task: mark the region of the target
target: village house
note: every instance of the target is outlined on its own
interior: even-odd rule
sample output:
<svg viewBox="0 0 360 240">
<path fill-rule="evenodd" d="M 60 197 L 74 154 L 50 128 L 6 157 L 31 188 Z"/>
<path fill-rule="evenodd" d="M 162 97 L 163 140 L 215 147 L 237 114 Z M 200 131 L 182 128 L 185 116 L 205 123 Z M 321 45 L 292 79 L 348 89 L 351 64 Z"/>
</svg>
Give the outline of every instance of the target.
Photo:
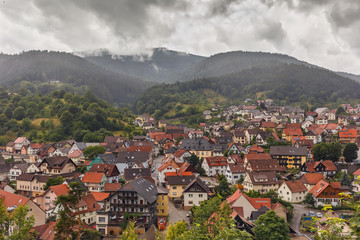
<svg viewBox="0 0 360 240">
<path fill-rule="evenodd" d="M 48 217 L 50 216 L 49 211 L 50 210 L 54 209 L 56 206 L 56 202 L 57 198 L 61 195 L 67 195 L 69 190 L 70 190 L 69 187 L 65 184 L 59 184 L 61 185 L 51 186 L 41 195 L 34 198 L 33 197 L 34 202 L 40 206 L 47 214 L 47 218 Z"/>
<path fill-rule="evenodd" d="M 9 172 L 9 177 L 10 181 L 16 180 L 18 176 L 19 176 L 24 173 L 26 173 L 29 166 L 29 164 L 27 163 L 15 163 L 17 164 L 13 164 L 13 165 Z"/>
<path fill-rule="evenodd" d="M 237 144 L 245 144 L 247 140 L 246 141 L 246 137 L 245 130 L 237 130 L 233 132 L 233 142 Z"/>
<path fill-rule="evenodd" d="M 271 146 L 270 149 L 270 153 L 272 158 L 278 160 L 280 165 L 281 166 L 292 169 L 295 168 L 300 168 L 306 161 L 308 155 L 308 151 L 306 147 L 281 146 Z"/>
<path fill-rule="evenodd" d="M 202 180 L 198 177 L 197 177 L 191 181 L 185 188 L 183 191 L 183 205 L 185 210 L 189 210 L 194 206 L 199 206 L 201 202 L 207 200 L 209 196 L 210 190 Z"/>
<path fill-rule="evenodd" d="M 86 172 L 83 177 L 82 180 L 82 181 L 89 190 L 90 191 L 99 192 L 103 192 L 104 190 L 104 184 L 108 182 L 108 180 L 105 173 L 103 172 Z"/>
<path fill-rule="evenodd" d="M 169 190 L 165 188 L 161 187 L 157 187 L 158 191 L 157 209 L 157 215 L 163 217 L 167 217 L 168 215 L 168 206 L 169 198 L 168 194 Z"/>
<path fill-rule="evenodd" d="M 27 146 L 31 143 L 30 142 L 26 137 L 18 137 L 14 142 L 14 152 L 19 153 L 20 153 L 21 150 L 23 146 Z"/>
<path fill-rule="evenodd" d="M 76 171 L 76 164 L 69 158 L 65 156 L 57 156 L 55 157 L 50 157 L 44 158 L 38 167 L 39 168 L 41 172 L 49 174 L 59 174 L 72 172 Z"/>
<path fill-rule="evenodd" d="M 2 203 L 7 211 L 12 211 L 16 209 L 17 207 L 22 206 L 27 206 L 29 210 L 26 216 L 26 218 L 33 216 L 35 220 L 34 225 L 34 226 L 38 226 L 44 224 L 45 224 L 46 216 L 45 218 L 45 213 L 35 202 L 28 198 L 27 197 L 12 193 L 1 190 L 0 191 L 0 197 L 3 201 Z"/>
<path fill-rule="evenodd" d="M 252 190 L 257 191 L 261 193 L 265 193 L 271 191 L 269 190 L 273 190 L 276 191 L 279 187 L 279 182 L 274 171 L 270 172 L 247 172 L 243 183 L 245 193 Z"/>
<path fill-rule="evenodd" d="M 224 175 L 226 174 L 227 162 L 227 158 L 223 156 L 218 156 L 216 157 L 206 157 L 203 161 L 201 167 L 205 170 L 205 174 L 210 177 L 218 175 Z"/>
<path fill-rule="evenodd" d="M 227 180 L 230 184 L 235 185 L 239 179 L 245 179 L 246 171 L 243 162 L 236 162 L 234 163 L 229 163 L 227 166 L 226 172 L 225 177 L 226 175 Z"/>
<path fill-rule="evenodd" d="M 16 182 L 17 186 L 16 188 L 19 194 L 29 197 L 35 197 L 40 195 L 44 193 L 44 188 L 48 179 L 52 177 L 51 175 L 38 174 L 34 173 L 24 173 L 17 177 L 17 181 Z"/>
<path fill-rule="evenodd" d="M 107 178 L 109 183 L 118 182 L 120 173 L 115 164 L 93 164 L 90 169 L 89 172 L 105 173 L 105 175 Z"/>
<path fill-rule="evenodd" d="M 302 181 L 307 188 L 309 190 L 310 190 L 321 180 L 327 181 L 323 174 L 319 173 L 306 173 L 302 175 L 299 180 Z"/>
<path fill-rule="evenodd" d="M 279 197 L 284 200 L 288 202 L 295 203 L 302 202 L 305 198 L 305 197 L 308 192 L 308 190 L 304 184 L 301 180 L 294 180 L 292 181 L 286 181 L 282 183 L 277 191 Z"/>
<path fill-rule="evenodd" d="M 183 140 L 179 148 L 188 150 L 190 153 L 195 154 L 198 158 L 207 157 L 213 156 L 212 155 L 213 150 L 209 142 L 203 138 L 199 138 L 201 139 L 183 139 Z"/>
<path fill-rule="evenodd" d="M 341 206 L 341 196 L 338 194 L 344 191 L 341 190 L 341 186 L 340 182 L 329 182 L 322 180 L 320 180 L 309 192 L 313 195 L 315 202 L 315 207 L 322 206 L 325 204 L 329 204 L 333 206 Z"/>
<path fill-rule="evenodd" d="M 320 173 L 324 175 L 326 177 L 334 177 L 337 172 L 337 168 L 334 163 L 334 162 L 330 160 L 325 160 L 327 161 L 317 161 L 305 162 L 302 166 L 300 170 L 303 173 Z"/>
<path fill-rule="evenodd" d="M 271 202 L 270 198 L 251 198 L 249 197 L 239 189 L 237 189 L 235 193 L 226 200 L 232 209 L 239 213 L 240 216 L 246 219 L 249 219 L 252 212 L 257 210 L 264 206 L 267 206 L 270 210 L 271 208 Z"/>
<path fill-rule="evenodd" d="M 356 140 L 358 136 L 357 131 L 356 129 L 341 129 L 338 131 L 339 135 L 339 140 L 342 144 L 349 143 L 354 143 Z"/>
<path fill-rule="evenodd" d="M 175 201 L 181 200 L 182 195 L 185 188 L 195 177 L 196 176 L 192 175 L 190 176 L 168 176 L 167 179 L 167 188 L 169 191 L 168 195 L 171 201 L 172 200 L 177 200 Z"/>
<path fill-rule="evenodd" d="M 124 185 L 118 190 L 109 196 L 110 202 L 110 208 L 109 213 L 111 217 L 109 217 L 108 222 L 107 231 L 110 232 L 110 231 L 115 235 L 119 235 L 122 231 L 120 224 L 125 220 L 123 216 L 130 214 L 136 214 L 135 224 L 139 231 L 143 233 L 152 225 L 156 223 L 157 217 L 157 203 L 158 195 L 157 187 L 152 183 L 143 178 L 138 178 Z"/>
</svg>

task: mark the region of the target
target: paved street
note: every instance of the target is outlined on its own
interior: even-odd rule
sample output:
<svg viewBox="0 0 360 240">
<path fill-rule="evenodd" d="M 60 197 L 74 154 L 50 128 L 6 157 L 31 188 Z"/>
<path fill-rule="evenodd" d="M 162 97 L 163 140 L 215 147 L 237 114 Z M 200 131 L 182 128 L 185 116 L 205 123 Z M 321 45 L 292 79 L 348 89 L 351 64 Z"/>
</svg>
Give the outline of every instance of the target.
<svg viewBox="0 0 360 240">
<path fill-rule="evenodd" d="M 168 224 L 171 222 L 176 223 L 176 222 L 184 220 L 185 222 L 189 223 L 189 220 L 186 215 L 187 215 L 188 211 L 186 211 L 181 208 L 176 208 L 172 202 L 170 200 L 169 202 L 168 209 L 169 213 L 169 217 Z"/>
<path fill-rule="evenodd" d="M 309 210 L 313 210 L 308 208 L 304 205 L 300 204 L 293 204 L 294 208 L 294 214 L 290 224 L 291 228 L 297 233 L 301 235 L 305 235 L 307 237 L 311 239 L 313 239 L 313 234 L 309 233 L 300 232 L 300 224 L 301 218 L 304 214 L 308 215 Z M 314 211 L 316 212 L 318 212 L 318 211 Z"/>
<path fill-rule="evenodd" d="M 153 159 L 152 169 L 154 169 L 154 172 L 151 173 L 152 178 L 155 180 L 156 186 L 158 182 L 158 169 L 161 165 L 161 162 L 164 157 L 164 155 L 161 155 Z"/>
</svg>

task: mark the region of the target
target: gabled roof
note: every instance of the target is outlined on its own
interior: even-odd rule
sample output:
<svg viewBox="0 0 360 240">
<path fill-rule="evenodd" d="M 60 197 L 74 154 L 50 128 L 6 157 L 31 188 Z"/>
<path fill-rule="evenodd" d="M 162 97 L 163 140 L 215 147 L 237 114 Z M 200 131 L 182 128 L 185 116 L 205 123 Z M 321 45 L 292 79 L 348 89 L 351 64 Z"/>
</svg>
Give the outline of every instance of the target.
<svg viewBox="0 0 360 240">
<path fill-rule="evenodd" d="M 26 139 L 27 141 L 26 137 L 18 137 L 14 142 L 15 144 L 19 143 L 23 143 Z"/>
<path fill-rule="evenodd" d="M 57 196 L 63 195 L 67 195 L 69 190 L 70 190 L 68 186 L 65 184 L 59 184 L 61 185 L 51 186 L 50 186 L 43 195 L 47 192 L 49 191 L 53 191 L 56 195 Z"/>
<path fill-rule="evenodd" d="M 276 126 L 274 122 L 267 122 L 265 121 L 261 123 L 261 126 L 265 128 L 275 128 Z"/>
<path fill-rule="evenodd" d="M 50 157 L 44 158 L 39 167 L 45 163 L 47 163 L 49 168 L 54 169 L 54 168 L 59 169 L 63 169 L 67 163 L 72 163 L 75 167 L 76 165 L 69 157 L 65 156 L 53 156 L 55 157 Z"/>
<path fill-rule="evenodd" d="M 264 149 L 256 144 L 252 145 L 250 149 L 249 148 L 249 153 L 264 153 Z"/>
<path fill-rule="evenodd" d="M 172 159 L 171 159 L 158 168 L 158 171 L 161 172 L 165 169 L 170 166 L 174 168 L 175 169 L 179 169 L 179 165 Z"/>
<path fill-rule="evenodd" d="M 55 237 L 55 232 L 56 234 L 55 228 L 56 222 L 54 222 L 50 221 L 50 222 L 45 224 L 34 227 L 33 230 L 35 230 L 37 239 L 42 240 L 53 240 Z"/>
<path fill-rule="evenodd" d="M 192 186 L 196 185 L 202 188 L 204 192 L 209 193 L 210 191 L 210 190 L 206 184 L 198 177 L 194 179 L 185 187 L 186 188 L 182 191 L 185 192 L 192 192 Z"/>
<path fill-rule="evenodd" d="M 312 193 L 314 197 L 316 197 L 320 195 L 324 189 L 326 189 L 329 185 L 329 183 L 323 180 L 321 180 L 308 192 L 311 193 Z"/>
<path fill-rule="evenodd" d="M 303 134 L 303 133 L 300 128 L 296 128 L 298 129 L 284 129 L 283 131 L 286 136 L 302 136 Z"/>
<path fill-rule="evenodd" d="M 353 175 L 359 176 L 360 174 L 360 168 L 354 172 Z"/>
<path fill-rule="evenodd" d="M 77 158 L 81 156 L 82 152 L 81 150 L 75 150 L 70 152 L 69 152 L 67 156 L 67 157 L 72 158 Z"/>
<path fill-rule="evenodd" d="M 306 186 L 304 184 L 301 180 L 295 180 L 293 181 L 288 181 L 284 182 L 290 190 L 293 193 L 302 192 L 306 192 L 307 190 Z"/>
<path fill-rule="evenodd" d="M 100 183 L 104 175 L 104 173 L 103 172 L 97 173 L 99 172 L 86 172 L 83 177 L 82 180 L 82 182 L 91 183 Z"/>
<path fill-rule="evenodd" d="M 318 173 L 306 173 L 301 176 L 300 180 L 306 184 L 314 185 L 318 183 L 321 180 L 326 180 L 326 178 L 322 175 L 324 174 Z"/>
<path fill-rule="evenodd" d="M 110 177 L 119 175 L 119 172 L 115 164 L 93 164 L 90 169 L 89 172 L 98 172 L 105 173 L 106 177 Z"/>
<path fill-rule="evenodd" d="M 251 160 L 259 160 L 268 159 L 272 159 L 271 155 L 268 153 L 249 153 L 244 156 L 244 159 Z"/>
<path fill-rule="evenodd" d="M 0 190 L 0 199 L 3 199 L 3 204 L 7 210 L 11 210 L 8 208 L 12 208 L 12 207 L 16 208 L 17 206 L 24 205 L 30 200 L 29 198 L 16 194 L 4 191 L 5 190 Z"/>
<path fill-rule="evenodd" d="M 265 206 L 270 209 L 271 209 L 271 199 L 269 198 L 251 198 L 249 197 L 239 189 L 237 189 L 233 195 L 227 198 L 227 203 L 231 206 L 242 196 L 244 196 L 248 201 L 255 209 L 259 209 L 264 206 Z"/>
<path fill-rule="evenodd" d="M 28 146 L 33 149 L 40 149 L 41 148 L 43 144 L 41 143 L 32 143 Z"/>
</svg>

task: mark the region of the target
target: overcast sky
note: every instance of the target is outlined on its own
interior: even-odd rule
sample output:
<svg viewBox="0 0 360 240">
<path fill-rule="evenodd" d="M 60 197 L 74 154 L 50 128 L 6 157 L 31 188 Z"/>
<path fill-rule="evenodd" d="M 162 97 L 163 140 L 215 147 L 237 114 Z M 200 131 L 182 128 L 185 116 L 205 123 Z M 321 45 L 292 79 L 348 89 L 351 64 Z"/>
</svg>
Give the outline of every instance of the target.
<svg viewBox="0 0 360 240">
<path fill-rule="evenodd" d="M 15 53 L 32 49 L 46 49 L 72 52 L 101 49 L 107 49 L 117 54 L 131 54 L 145 52 L 154 47 L 162 47 L 207 56 L 220 52 L 235 50 L 277 52 L 287 54 L 308 62 L 334 70 L 351 72 L 360 75 L 360 0 L 192 0 L 32 0 L 1 0 L 0 11 L 0 51 L 6 53 Z"/>
</svg>

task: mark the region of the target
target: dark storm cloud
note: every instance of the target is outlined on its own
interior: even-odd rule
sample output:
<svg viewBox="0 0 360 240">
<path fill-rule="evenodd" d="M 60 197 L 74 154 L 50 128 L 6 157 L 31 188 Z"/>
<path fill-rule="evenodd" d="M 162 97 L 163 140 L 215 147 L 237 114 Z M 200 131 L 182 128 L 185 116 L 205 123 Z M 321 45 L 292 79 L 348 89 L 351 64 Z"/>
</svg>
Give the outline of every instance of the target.
<svg viewBox="0 0 360 240">
<path fill-rule="evenodd" d="M 356 0 L 339 1 L 335 0 L 172 0 L 40 0 L 6 0 L 0 7 L 1 32 L 0 37 L 0 51 L 11 53 L 33 49 L 44 49 L 66 51 L 95 51 L 99 49 L 106 49 L 115 54 L 129 54 L 149 52 L 152 47 L 166 47 L 176 50 L 205 55 L 234 50 L 265 51 L 285 53 L 318 65 L 337 70 L 358 72 L 358 63 L 360 59 L 360 13 L 360 1 Z"/>
</svg>

